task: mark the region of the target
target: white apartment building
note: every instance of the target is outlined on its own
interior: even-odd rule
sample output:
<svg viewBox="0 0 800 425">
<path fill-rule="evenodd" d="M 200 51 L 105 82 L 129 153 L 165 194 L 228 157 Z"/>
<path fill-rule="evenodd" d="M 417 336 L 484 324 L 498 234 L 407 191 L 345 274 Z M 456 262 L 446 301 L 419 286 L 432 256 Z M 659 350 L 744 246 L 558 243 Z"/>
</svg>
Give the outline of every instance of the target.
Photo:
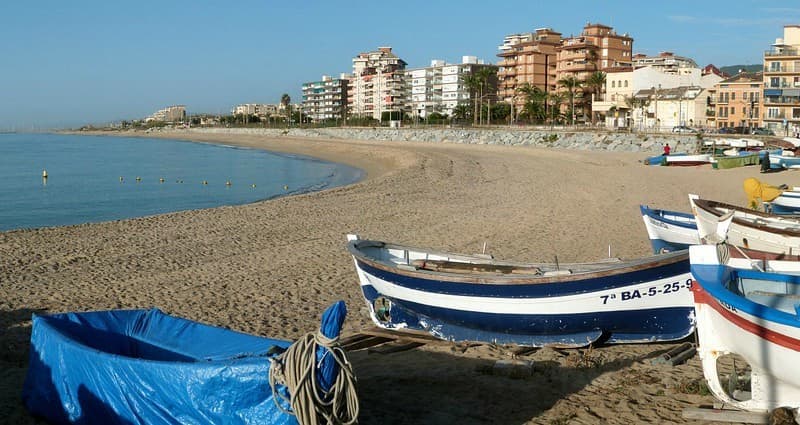
<svg viewBox="0 0 800 425">
<path fill-rule="evenodd" d="M 353 59 L 353 74 L 348 87 L 347 100 L 348 110 L 347 115 L 352 116 L 370 117 L 380 121 L 384 112 L 398 113 L 405 108 L 404 102 L 406 97 L 405 88 L 405 72 L 406 62 L 394 54 L 391 47 L 379 47 L 376 51 L 361 53 Z"/>
<path fill-rule="evenodd" d="M 698 66 L 693 59 L 676 55 L 671 52 L 662 52 L 656 56 L 649 56 L 642 54 L 637 54 L 632 57 L 632 63 L 634 68 L 640 68 L 648 66 L 658 68 L 663 72 L 669 74 L 677 73 L 680 69 L 687 68 L 698 68 Z"/>
<path fill-rule="evenodd" d="M 406 70 L 406 80 L 410 82 L 410 97 L 407 105 L 411 115 L 418 118 L 423 119 L 435 112 L 451 117 L 456 107 L 461 104 L 469 104 L 471 93 L 462 81 L 465 75 L 477 73 L 481 68 L 490 68 L 494 70 L 496 75 L 497 66 L 485 63 L 474 56 L 463 56 L 461 64 L 449 64 L 442 60 L 432 60 L 430 67 Z M 489 82 L 487 91 L 492 98 L 496 98 L 496 78 Z"/>
<path fill-rule="evenodd" d="M 246 104 L 241 104 L 234 107 L 231 112 L 234 115 L 249 115 L 247 116 L 255 115 L 261 117 L 266 117 L 273 116 L 278 114 L 279 105 L 271 104 L 266 104 L 248 103 Z"/>
<path fill-rule="evenodd" d="M 328 120 L 340 120 L 346 118 L 348 90 L 348 82 L 351 76 L 347 74 L 340 74 L 339 78 L 335 78 L 325 75 L 323 75 L 320 81 L 304 83 L 302 87 L 302 112 L 304 116 L 309 118 L 315 122 L 320 122 Z"/>
<path fill-rule="evenodd" d="M 707 126 L 705 108 L 689 113 L 688 109 L 684 109 L 683 119 L 676 115 L 667 115 L 668 108 L 664 107 L 656 114 L 655 105 L 670 101 L 666 98 L 655 103 L 655 97 L 669 96 L 665 94 L 671 89 L 683 88 L 682 96 L 701 96 L 703 93 L 695 93 L 697 88 L 706 93 L 723 78 L 713 73 L 702 76 L 700 68 L 679 68 L 665 72 L 663 67 L 646 66 L 632 71 L 610 72 L 606 74 L 606 82 L 602 98 L 591 103 L 593 111 L 604 114 L 606 118 L 605 123 L 607 127 L 643 126 L 649 128 L 657 126 L 661 129 L 671 128 L 681 122 L 685 125 Z M 647 117 L 643 119 L 641 111 L 632 110 L 625 99 L 651 92 L 650 108 L 645 111 Z"/>
<path fill-rule="evenodd" d="M 164 122 L 181 122 L 186 120 L 186 110 L 185 105 L 174 105 L 160 110 L 149 116 L 145 118 L 145 122 L 157 121 Z"/>
</svg>

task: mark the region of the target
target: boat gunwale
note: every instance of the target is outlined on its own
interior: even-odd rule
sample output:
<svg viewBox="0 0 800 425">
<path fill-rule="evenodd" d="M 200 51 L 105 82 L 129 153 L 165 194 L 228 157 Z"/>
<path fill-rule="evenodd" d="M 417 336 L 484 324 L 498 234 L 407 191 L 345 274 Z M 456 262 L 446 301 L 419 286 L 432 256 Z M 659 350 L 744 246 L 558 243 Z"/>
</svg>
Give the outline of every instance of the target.
<svg viewBox="0 0 800 425">
<path fill-rule="evenodd" d="M 722 202 L 700 199 L 695 199 L 694 202 L 696 206 L 704 211 L 717 217 L 720 217 L 725 214 L 716 209 L 721 208 L 754 215 L 767 219 L 780 221 L 791 221 L 785 216 L 778 216 L 729 204 Z M 779 228 L 766 223 L 762 224 L 749 221 L 738 217 L 734 213 L 733 222 L 745 227 L 770 233 L 793 237 L 800 237 L 800 222 L 798 222 L 798 230 Z"/>
<path fill-rule="evenodd" d="M 223 359 L 212 359 L 194 358 L 190 361 L 170 360 L 158 360 L 115 353 L 97 348 L 87 344 L 71 336 L 54 323 L 55 320 L 68 320 L 64 318 L 69 314 L 81 315 L 88 313 L 104 313 L 116 311 L 132 312 L 149 311 L 149 309 L 142 309 L 133 308 L 129 309 L 122 309 L 56 313 L 46 314 L 32 314 L 32 329 L 33 322 L 38 320 L 49 332 L 53 332 L 69 342 L 82 351 L 89 353 L 93 353 L 98 356 L 119 359 L 126 362 L 144 362 L 155 364 L 173 365 L 175 367 L 185 367 L 196 368 L 206 366 L 217 367 L 221 364 L 228 364 L 232 366 L 253 363 L 251 364 L 269 363 L 270 357 L 253 353 L 241 353 L 237 356 Z M 250 334 L 189 319 L 185 320 L 205 326 L 243 335 L 278 342 L 285 342 L 288 347 L 292 342 Z M 150 341 L 144 341 L 131 335 L 119 334 L 126 337 L 150 344 Z M 181 319 L 182 318 L 161 312 L 165 316 Z M 165 349 L 165 348 L 154 344 L 154 346 Z M 80 325 L 80 323 L 70 322 Z"/>
<path fill-rule="evenodd" d="M 607 261 L 609 268 L 597 270 L 550 276 L 536 274 L 520 275 L 497 274 L 487 275 L 465 274 L 418 269 L 412 270 L 404 269 L 370 257 L 360 250 L 359 245 L 368 245 L 382 249 L 394 249 L 428 253 L 436 255 L 453 256 L 483 260 L 483 264 L 530 266 L 548 265 L 555 266 L 555 263 L 520 263 L 485 259 L 476 256 L 438 251 L 372 240 L 360 240 L 348 241 L 348 250 L 354 258 L 380 270 L 387 272 L 412 277 L 456 283 L 488 285 L 536 285 L 566 282 L 573 282 L 619 275 L 677 263 L 688 260 L 689 253 L 688 249 L 662 254 L 658 254 L 632 260 L 615 262 Z M 583 265 L 603 264 L 602 261 L 585 263 L 559 263 L 559 267 L 567 269 L 571 266 L 576 267 Z"/>
<path fill-rule="evenodd" d="M 694 214 L 658 209 L 653 209 L 646 205 L 640 205 L 640 211 L 644 215 L 675 226 L 696 231 L 697 227 L 694 221 Z M 685 218 L 691 218 L 692 222 L 677 221 L 666 217 L 664 214 L 667 214 Z"/>
</svg>

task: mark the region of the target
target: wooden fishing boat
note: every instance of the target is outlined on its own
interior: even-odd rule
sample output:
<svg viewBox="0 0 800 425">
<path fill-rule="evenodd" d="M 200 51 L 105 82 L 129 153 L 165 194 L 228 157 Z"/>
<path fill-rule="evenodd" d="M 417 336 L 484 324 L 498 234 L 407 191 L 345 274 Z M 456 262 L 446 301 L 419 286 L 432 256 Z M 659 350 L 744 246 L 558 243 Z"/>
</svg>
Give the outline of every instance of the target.
<svg viewBox="0 0 800 425">
<path fill-rule="evenodd" d="M 293 356 L 284 359 L 282 353 L 296 352 L 290 341 L 253 336 L 168 315 L 156 309 L 146 310 L 120 310 L 42 315 L 34 315 L 31 339 L 30 362 L 23 390 L 23 402 L 30 412 L 53 423 L 100 424 L 296 424 L 298 409 L 305 415 L 310 407 L 313 415 L 315 405 L 288 399 L 300 391 L 291 384 L 280 385 L 280 376 L 293 376 L 297 369 Z M 337 377 L 352 384 L 349 367 L 342 361 L 342 351 L 334 346 L 314 346 L 312 333 L 299 348 L 310 354 L 311 378 L 321 390 L 320 399 L 328 403 Z M 323 312 L 320 333 L 336 343 L 346 312 L 344 302 L 339 301 Z M 356 412 L 334 412 L 339 418 L 344 413 L 358 413 L 355 399 Z M 283 373 L 272 377 L 277 368 Z"/>
<path fill-rule="evenodd" d="M 695 195 L 689 195 L 690 201 L 700 235 L 715 233 L 719 219 L 729 212 L 734 215 L 727 234 L 727 240 L 729 244 L 763 253 L 767 259 L 797 259 L 800 252 L 800 221 L 787 217 L 783 217 L 720 202 L 701 199 Z"/>
<path fill-rule="evenodd" d="M 693 332 L 693 314 L 687 251 L 665 254 L 629 261 L 611 259 L 590 263 L 563 264 L 559 263 L 527 264 L 496 260 L 488 256 L 447 253 L 372 240 L 361 240 L 349 234 L 348 249 L 353 258 L 363 295 L 375 325 L 386 329 L 423 331 L 441 339 L 456 341 L 476 341 L 539 347 L 549 345 L 568 347 L 580 347 L 595 343 L 641 343 L 682 339 Z"/>
<path fill-rule="evenodd" d="M 704 375 L 713 394 L 730 407 L 753 411 L 767 411 L 780 407 L 800 408 L 800 370 L 792 367 L 800 358 L 800 276 L 793 274 L 770 273 L 732 268 L 720 260 L 717 247 L 712 245 L 698 245 L 690 247 L 691 271 L 696 283 L 692 286 L 697 319 L 698 352 L 702 362 Z M 750 391 L 735 392 L 726 390 L 720 379 L 718 368 L 718 358 L 728 354 L 738 354 L 750 365 Z M 732 376 L 739 376 L 735 369 Z"/>
<path fill-rule="evenodd" d="M 645 205 L 640 205 L 640 209 L 642 216 L 654 253 L 657 254 L 682 250 L 687 249 L 691 245 L 700 243 L 698 235 L 696 222 L 693 214 L 657 209 L 652 209 Z"/>
</svg>

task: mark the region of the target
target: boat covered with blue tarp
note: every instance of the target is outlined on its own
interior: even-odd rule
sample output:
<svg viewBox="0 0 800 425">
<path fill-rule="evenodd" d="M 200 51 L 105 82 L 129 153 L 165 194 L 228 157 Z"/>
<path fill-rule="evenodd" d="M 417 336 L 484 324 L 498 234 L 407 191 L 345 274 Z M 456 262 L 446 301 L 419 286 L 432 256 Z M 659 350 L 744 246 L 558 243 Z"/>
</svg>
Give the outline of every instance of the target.
<svg viewBox="0 0 800 425">
<path fill-rule="evenodd" d="M 290 341 L 254 336 L 169 315 L 157 309 L 144 310 L 119 310 L 37 315 L 33 317 L 29 367 L 23 390 L 23 401 L 29 411 L 54 423 L 143 424 L 293 424 L 298 422 L 284 398 L 275 396 L 289 396 L 287 387 L 277 387 L 274 394 L 269 381 L 271 362 L 292 345 Z M 339 363 L 324 350 L 316 349 L 316 380 L 323 391 L 331 387 L 340 371 Z M 321 333 L 329 338 L 338 338 L 346 311 L 345 303 L 340 301 L 328 308 L 322 316 Z"/>
</svg>

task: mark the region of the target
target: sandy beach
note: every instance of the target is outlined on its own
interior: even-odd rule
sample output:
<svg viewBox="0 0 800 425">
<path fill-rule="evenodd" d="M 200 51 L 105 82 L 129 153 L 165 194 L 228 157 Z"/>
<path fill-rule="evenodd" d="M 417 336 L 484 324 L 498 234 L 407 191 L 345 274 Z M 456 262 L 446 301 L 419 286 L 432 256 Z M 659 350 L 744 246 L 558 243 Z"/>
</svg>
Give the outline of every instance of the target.
<svg viewBox="0 0 800 425">
<path fill-rule="evenodd" d="M 352 261 L 345 248 L 345 234 L 464 253 L 480 252 L 484 244 L 494 257 L 522 261 L 587 261 L 607 257 L 635 258 L 652 254 L 638 205 L 689 212 L 687 193 L 744 206 L 746 199 L 741 182 L 752 176 L 771 184 L 800 185 L 795 172 L 759 175 L 757 166 L 716 171 L 710 167 L 650 167 L 642 165 L 643 154 L 570 151 L 520 147 L 400 142 L 335 141 L 248 136 L 163 133 L 160 137 L 224 143 L 306 155 L 359 167 L 367 172 L 365 180 L 350 186 L 247 205 L 184 212 L 113 222 L 0 233 L 0 422 L 17 424 L 40 423 L 28 415 L 19 399 L 27 365 L 31 314 L 104 309 L 157 307 L 170 314 L 259 335 L 292 339 L 317 328 L 320 313 L 333 301 L 343 299 L 349 307 L 345 333 L 372 326 L 361 297 Z M 483 372 L 496 361 L 512 356 L 508 347 L 486 345 L 472 347 L 443 343 L 389 355 L 350 353 L 357 377 L 362 424 L 500 424 L 691 423 L 681 419 L 682 408 L 714 403 L 713 397 L 695 390 L 703 375 L 698 358 L 676 367 L 650 365 L 650 360 L 676 344 L 628 345 L 576 350 L 543 349 L 523 357 L 536 362 L 533 376 L 516 380 Z"/>
</svg>

